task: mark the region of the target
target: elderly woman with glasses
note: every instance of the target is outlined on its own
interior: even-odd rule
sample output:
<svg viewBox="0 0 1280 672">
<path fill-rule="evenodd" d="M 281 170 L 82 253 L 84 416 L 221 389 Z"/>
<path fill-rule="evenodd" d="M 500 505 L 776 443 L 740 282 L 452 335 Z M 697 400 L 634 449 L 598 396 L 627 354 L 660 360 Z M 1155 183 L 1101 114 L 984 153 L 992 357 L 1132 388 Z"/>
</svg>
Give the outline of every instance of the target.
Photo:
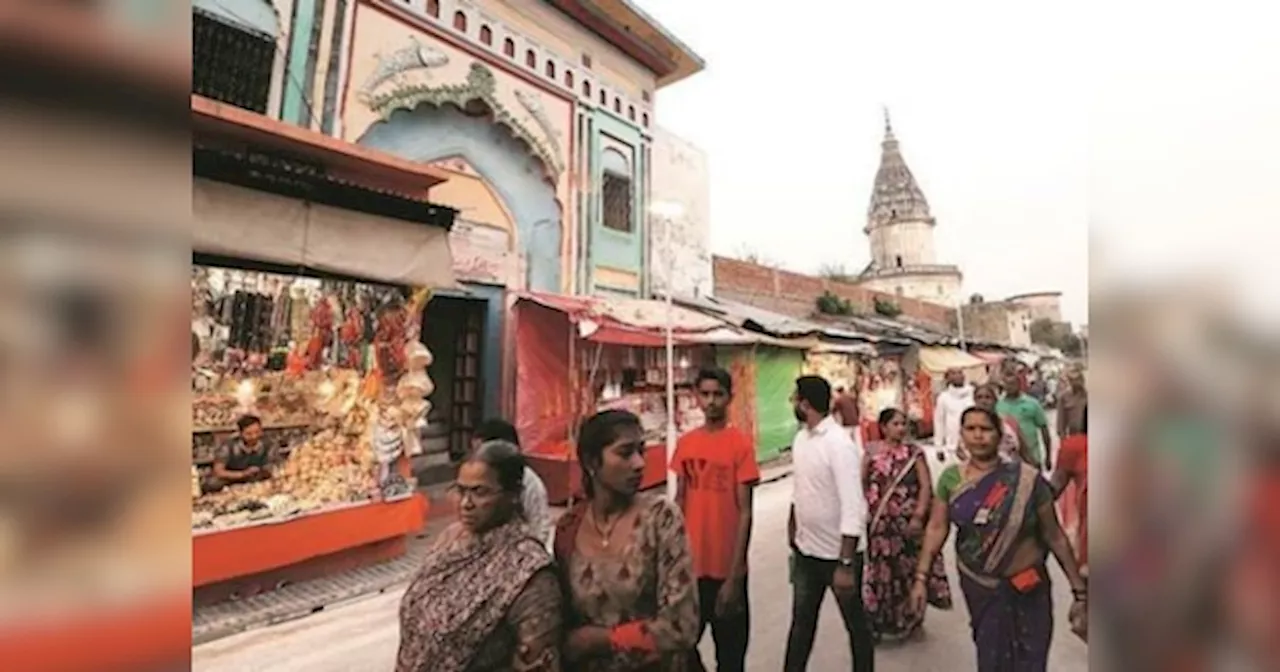
<svg viewBox="0 0 1280 672">
<path fill-rule="evenodd" d="M 507 441 L 489 441 L 467 456 L 450 491 L 458 506 L 459 520 L 442 532 L 404 596 L 400 605 L 400 642 L 396 672 L 433 672 L 560 671 L 563 597 L 546 545 L 532 533 L 520 512 L 525 462 L 518 447 Z"/>
</svg>

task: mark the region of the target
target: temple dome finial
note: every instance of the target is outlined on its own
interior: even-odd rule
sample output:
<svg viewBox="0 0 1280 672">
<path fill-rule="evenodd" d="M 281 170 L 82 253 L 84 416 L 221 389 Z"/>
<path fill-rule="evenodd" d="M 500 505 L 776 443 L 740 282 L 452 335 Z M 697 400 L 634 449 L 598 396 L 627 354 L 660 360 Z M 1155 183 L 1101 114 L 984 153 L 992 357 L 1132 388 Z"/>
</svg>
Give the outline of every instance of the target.
<svg viewBox="0 0 1280 672">
<path fill-rule="evenodd" d="M 886 139 L 893 137 L 893 131 L 889 109 L 886 105 L 882 105 L 882 108 L 884 120 L 885 135 Z"/>
</svg>

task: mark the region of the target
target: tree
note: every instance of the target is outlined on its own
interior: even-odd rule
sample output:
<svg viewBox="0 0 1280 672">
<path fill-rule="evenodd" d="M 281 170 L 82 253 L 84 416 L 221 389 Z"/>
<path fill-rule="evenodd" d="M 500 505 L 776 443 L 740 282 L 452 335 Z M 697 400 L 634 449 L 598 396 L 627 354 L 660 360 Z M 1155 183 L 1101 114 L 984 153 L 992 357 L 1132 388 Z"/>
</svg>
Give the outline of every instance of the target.
<svg viewBox="0 0 1280 672">
<path fill-rule="evenodd" d="M 739 246 L 733 256 L 741 261 L 761 266 L 772 268 L 777 268 L 781 265 L 775 260 L 771 259 L 766 256 L 761 254 L 744 243 Z"/>
<path fill-rule="evenodd" d="M 828 263 L 819 267 L 818 272 L 818 276 L 828 280 L 846 283 L 856 283 L 857 277 L 848 272 L 845 266 L 837 263 L 833 264 Z"/>
<path fill-rule="evenodd" d="M 1061 322 L 1055 322 L 1046 318 L 1042 318 L 1033 322 L 1030 327 L 1030 338 L 1033 343 L 1039 344 L 1058 349 L 1070 357 L 1080 357 L 1083 352 L 1083 345 L 1079 336 L 1074 333 L 1069 323 Z"/>
</svg>

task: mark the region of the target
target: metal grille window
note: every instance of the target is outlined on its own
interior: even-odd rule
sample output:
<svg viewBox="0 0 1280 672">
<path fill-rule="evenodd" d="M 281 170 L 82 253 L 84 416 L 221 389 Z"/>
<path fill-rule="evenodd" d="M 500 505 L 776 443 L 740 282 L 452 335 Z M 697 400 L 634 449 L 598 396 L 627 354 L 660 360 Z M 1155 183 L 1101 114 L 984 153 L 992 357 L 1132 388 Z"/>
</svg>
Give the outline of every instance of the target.
<svg viewBox="0 0 1280 672">
<path fill-rule="evenodd" d="M 193 16 L 192 43 L 193 51 L 192 92 L 217 101 L 263 114 L 267 112 L 275 50 L 274 41 L 269 37 L 237 28 L 200 11 L 194 11 Z"/>
<path fill-rule="evenodd" d="M 603 226 L 617 231 L 630 233 L 633 229 L 632 212 L 632 182 L 629 177 L 609 172 L 603 174 L 602 184 L 603 200 Z"/>
</svg>

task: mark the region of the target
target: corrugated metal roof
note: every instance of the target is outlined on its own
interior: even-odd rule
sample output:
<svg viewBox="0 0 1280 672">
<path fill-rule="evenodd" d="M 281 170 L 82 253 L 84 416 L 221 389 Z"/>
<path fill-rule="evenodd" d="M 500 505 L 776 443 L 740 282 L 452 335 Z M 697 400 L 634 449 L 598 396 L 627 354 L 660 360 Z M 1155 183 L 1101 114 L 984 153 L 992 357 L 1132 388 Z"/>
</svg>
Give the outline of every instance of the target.
<svg viewBox="0 0 1280 672">
<path fill-rule="evenodd" d="M 854 329 L 847 325 L 826 324 L 811 320 L 797 318 L 740 302 L 713 297 L 677 298 L 677 302 L 696 309 L 716 315 L 728 322 L 744 328 L 784 338 L 817 336 L 836 341 L 862 343 L 874 343 L 885 339 L 880 335 Z"/>
</svg>

